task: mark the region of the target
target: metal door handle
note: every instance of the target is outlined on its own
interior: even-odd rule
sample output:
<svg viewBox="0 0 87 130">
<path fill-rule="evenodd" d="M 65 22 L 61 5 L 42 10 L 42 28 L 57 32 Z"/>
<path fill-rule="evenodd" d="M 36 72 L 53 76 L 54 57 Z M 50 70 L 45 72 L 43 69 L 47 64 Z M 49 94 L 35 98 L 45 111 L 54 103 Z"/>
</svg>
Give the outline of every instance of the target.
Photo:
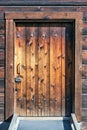
<svg viewBox="0 0 87 130">
<path fill-rule="evenodd" d="M 20 62 L 17 66 L 17 74 L 20 74 Z"/>
</svg>

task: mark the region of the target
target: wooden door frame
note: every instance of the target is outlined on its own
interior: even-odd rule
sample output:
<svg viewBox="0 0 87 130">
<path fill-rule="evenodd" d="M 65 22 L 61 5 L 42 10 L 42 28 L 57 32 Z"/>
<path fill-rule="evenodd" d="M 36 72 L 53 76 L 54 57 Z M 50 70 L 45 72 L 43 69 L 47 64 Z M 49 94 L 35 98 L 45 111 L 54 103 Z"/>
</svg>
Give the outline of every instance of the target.
<svg viewBox="0 0 87 130">
<path fill-rule="evenodd" d="M 80 72 L 82 65 L 82 31 L 82 13 L 80 12 L 46 12 L 35 12 L 31 11 L 33 12 L 7 12 L 5 13 L 6 25 L 6 71 L 5 94 L 5 119 L 9 118 L 13 113 L 14 115 L 14 32 L 16 19 L 17 20 L 21 21 L 20 20 L 24 21 L 29 20 L 50 20 L 68 21 L 74 21 L 75 25 L 75 96 L 74 94 L 75 102 L 74 111 L 77 117 L 78 121 L 81 121 L 82 113 L 82 79 L 81 70 Z"/>
</svg>

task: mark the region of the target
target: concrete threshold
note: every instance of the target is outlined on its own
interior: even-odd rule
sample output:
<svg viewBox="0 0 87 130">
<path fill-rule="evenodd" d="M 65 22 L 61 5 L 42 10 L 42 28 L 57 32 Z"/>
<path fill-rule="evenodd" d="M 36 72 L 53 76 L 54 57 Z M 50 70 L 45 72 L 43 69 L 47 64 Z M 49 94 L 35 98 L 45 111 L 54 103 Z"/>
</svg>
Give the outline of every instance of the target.
<svg viewBox="0 0 87 130">
<path fill-rule="evenodd" d="M 77 126 L 76 121 L 76 119 L 74 123 L 72 122 L 71 121 L 71 117 L 18 117 L 15 115 L 14 115 L 11 122 L 10 126 L 8 130 L 77 130 L 76 127 L 77 129 L 76 124 Z M 72 117 L 74 117 L 73 115 Z"/>
</svg>

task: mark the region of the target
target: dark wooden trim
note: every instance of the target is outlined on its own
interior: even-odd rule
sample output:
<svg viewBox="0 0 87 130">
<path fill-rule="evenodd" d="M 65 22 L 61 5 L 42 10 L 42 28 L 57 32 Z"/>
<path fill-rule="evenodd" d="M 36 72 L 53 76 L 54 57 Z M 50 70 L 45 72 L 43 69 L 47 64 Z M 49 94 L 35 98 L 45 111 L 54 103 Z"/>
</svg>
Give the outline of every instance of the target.
<svg viewBox="0 0 87 130">
<path fill-rule="evenodd" d="M 69 20 L 71 20 L 75 21 L 75 109 L 74 111 L 76 116 L 79 122 L 80 120 L 81 122 L 82 112 L 82 77 L 81 73 L 82 63 L 82 56 L 81 58 L 82 53 L 81 49 L 82 49 L 82 18 L 82 13 L 80 12 L 7 12 L 6 11 L 5 16 L 7 22 L 6 27 L 7 25 L 6 37 L 7 41 L 6 39 L 6 56 L 7 61 L 6 68 L 6 96 L 7 94 L 6 99 L 6 116 L 7 117 L 14 111 L 13 106 L 14 106 L 12 102 L 13 102 L 13 97 L 11 101 L 11 96 L 14 95 L 13 92 L 13 88 L 14 86 L 12 82 L 14 78 L 13 73 L 13 69 L 11 72 L 11 67 L 10 65 L 12 61 L 12 64 L 13 65 L 13 58 L 11 58 L 9 60 L 10 54 L 13 57 L 13 50 L 14 50 L 13 45 L 13 28 L 13 24 L 12 26 L 12 27 L 8 24 L 12 24 L 15 23 L 15 20 L 28 20 L 30 19 L 35 20 L 40 19 L 45 20 L 49 20 L 49 21 L 53 19 L 61 20 L 66 19 L 69 23 Z M 10 101 L 11 103 L 10 107 L 12 105 L 13 105 L 10 109 L 8 105 L 7 105 Z M 10 95 L 7 93 L 10 93 L 11 91 L 11 94 Z M 12 88 L 11 90 L 7 88 Z M 11 110 L 10 112 L 8 111 Z M 10 39 L 9 37 L 10 35 Z M 14 67 L 12 66 L 12 68 Z"/>
<path fill-rule="evenodd" d="M 39 19 L 45 20 L 62 19 L 60 20 L 65 19 L 73 19 L 71 20 L 79 19 L 77 20 L 81 19 L 82 21 L 82 16 L 80 19 L 80 17 L 82 13 L 80 11 L 79 13 L 75 12 L 55 12 L 57 11 L 53 12 L 55 11 L 49 12 L 16 12 L 12 11 L 14 12 L 7 12 L 5 13 L 5 17 L 6 19 L 10 19 L 17 20 L 15 19 L 19 20 L 24 19 L 22 20 L 26 19 L 24 20 L 30 20 L 28 19 L 32 20 L 30 19 L 34 20 Z"/>
<path fill-rule="evenodd" d="M 67 2 L 61 1 L 59 2 L 54 0 L 49 1 L 51 0 L 47 1 L 38 1 L 40 0 L 34 1 L 36 0 L 33 1 L 29 0 L 24 2 L 23 0 L 19 1 L 15 1 L 17 2 L 13 1 L 4 1 L 6 2 L 2 1 L 0 2 L 0 6 L 87 6 L 87 2 L 86 1 L 84 2 L 78 1 L 80 2 L 74 2 L 76 1 L 72 2 L 69 2 L 65 1 Z"/>
<path fill-rule="evenodd" d="M 81 120 L 82 112 L 82 20 L 78 19 L 80 20 L 76 19 L 75 24 L 75 114 L 79 122 Z"/>
<path fill-rule="evenodd" d="M 13 72 L 14 74 L 13 63 L 14 59 L 13 52 L 13 45 L 14 47 L 13 42 L 14 41 L 13 34 L 13 20 L 6 20 L 6 82 L 5 86 L 6 84 L 5 93 L 5 119 L 7 119 L 11 116 L 13 115 L 14 109 L 14 79 Z"/>
</svg>

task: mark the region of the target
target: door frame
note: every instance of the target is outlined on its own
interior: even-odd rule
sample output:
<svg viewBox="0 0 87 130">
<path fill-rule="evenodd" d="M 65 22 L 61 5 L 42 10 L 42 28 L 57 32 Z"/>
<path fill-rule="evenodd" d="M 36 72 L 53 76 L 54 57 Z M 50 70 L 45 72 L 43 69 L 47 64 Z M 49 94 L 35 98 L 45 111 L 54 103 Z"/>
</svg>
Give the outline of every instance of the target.
<svg viewBox="0 0 87 130">
<path fill-rule="evenodd" d="M 43 21 L 52 20 L 56 20 L 66 22 L 74 22 L 75 26 L 75 61 L 75 82 L 74 103 L 74 113 L 75 113 L 78 120 L 79 121 L 81 121 L 82 113 L 82 78 L 81 72 L 82 66 L 82 13 L 80 12 L 55 12 L 57 11 L 49 12 L 35 12 L 31 11 L 33 12 L 5 12 L 6 28 L 6 67 L 5 84 L 5 119 L 9 118 L 10 116 L 14 114 L 14 39 L 15 27 L 15 23 L 18 21 L 26 22 L 28 19 L 28 21 L 35 20 L 45 20 Z"/>
</svg>

